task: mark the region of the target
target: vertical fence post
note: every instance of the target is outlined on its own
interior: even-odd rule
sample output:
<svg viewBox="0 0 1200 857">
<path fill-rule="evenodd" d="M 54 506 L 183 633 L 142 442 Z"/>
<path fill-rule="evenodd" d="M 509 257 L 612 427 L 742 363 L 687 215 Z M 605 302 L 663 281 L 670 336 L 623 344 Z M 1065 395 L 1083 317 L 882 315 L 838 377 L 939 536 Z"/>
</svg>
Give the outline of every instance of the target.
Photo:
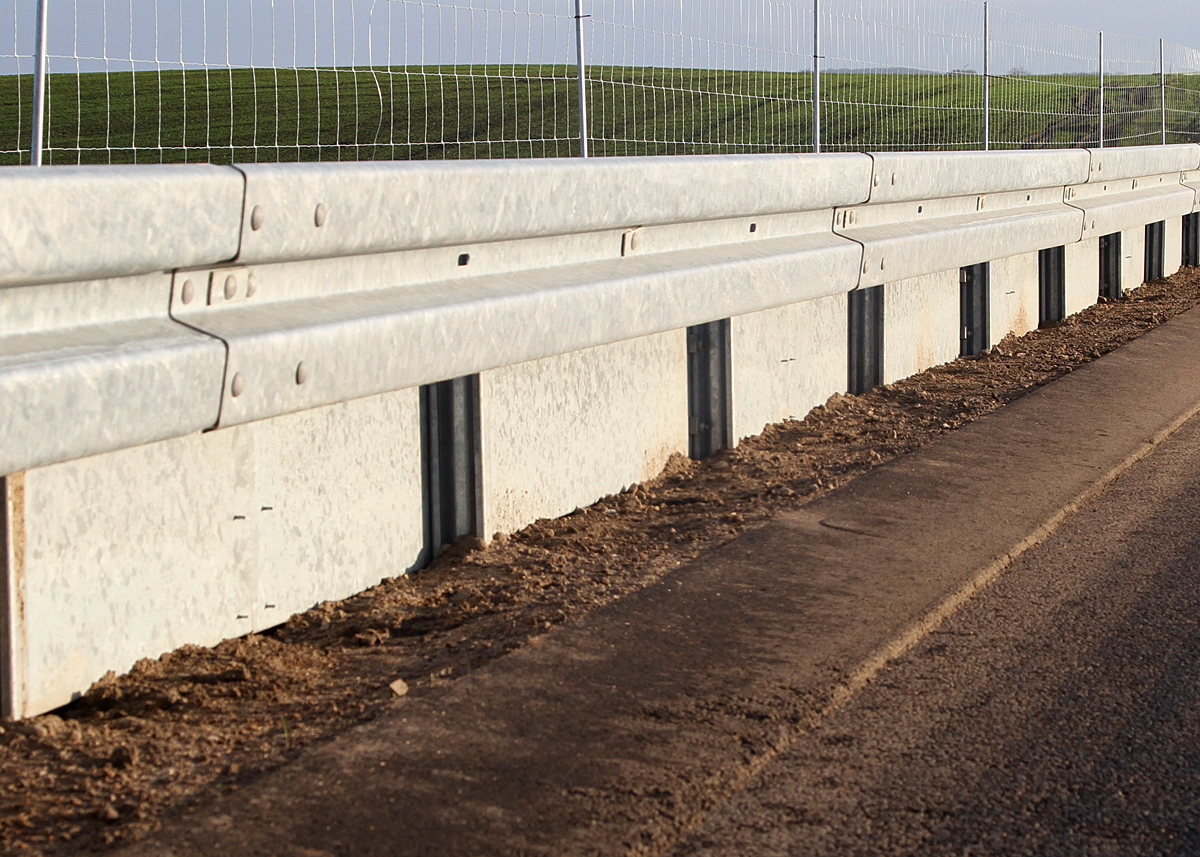
<svg viewBox="0 0 1200 857">
<path fill-rule="evenodd" d="M 45 90 L 47 38 L 47 8 L 48 0 L 39 0 L 37 10 L 37 44 L 35 57 L 33 103 L 32 112 L 32 127 L 30 161 L 31 166 L 41 166 L 43 162 L 42 152 L 45 110 Z"/>
<path fill-rule="evenodd" d="M 821 54 L 819 10 L 820 6 L 819 0 L 813 0 L 813 25 L 814 29 L 813 40 L 813 109 L 812 141 L 814 153 L 819 153 L 821 149 L 821 113 L 820 64 Z"/>
<path fill-rule="evenodd" d="M 583 22 L 584 18 L 582 4 L 583 0 L 575 0 L 575 10 L 577 49 L 577 64 L 579 115 L 580 157 L 585 158 L 589 157 L 588 136 L 588 119 L 586 77 L 586 69 Z"/>
<path fill-rule="evenodd" d="M 1164 40 L 1160 38 L 1159 43 L 1160 77 L 1160 87 L 1162 114 L 1162 144 L 1167 145 L 1167 105 L 1166 90 L 1165 57 Z"/>
<path fill-rule="evenodd" d="M 1105 117 L 1104 112 L 1105 108 L 1104 99 L 1104 34 L 1102 30 L 1099 34 L 1099 148 L 1104 148 Z"/>
<path fill-rule="evenodd" d="M 985 0 L 984 4 L 983 51 L 983 91 L 984 105 L 983 128 L 983 147 L 985 151 L 990 150 L 990 77 L 989 54 L 990 4 Z"/>
</svg>

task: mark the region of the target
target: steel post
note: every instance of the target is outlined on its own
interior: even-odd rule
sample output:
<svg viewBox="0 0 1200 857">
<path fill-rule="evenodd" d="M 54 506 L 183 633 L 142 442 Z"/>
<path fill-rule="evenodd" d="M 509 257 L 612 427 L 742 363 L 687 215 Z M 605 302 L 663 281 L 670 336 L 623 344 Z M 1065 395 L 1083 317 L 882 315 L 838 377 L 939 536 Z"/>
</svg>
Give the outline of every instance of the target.
<svg viewBox="0 0 1200 857">
<path fill-rule="evenodd" d="M 1102 30 L 1099 34 L 1099 148 L 1104 148 L 1104 142 L 1105 121 L 1104 111 L 1105 108 L 1104 99 L 1104 34 Z"/>
<path fill-rule="evenodd" d="M 983 131 L 983 146 L 985 151 L 990 150 L 990 77 L 989 54 L 990 4 L 985 0 L 984 7 L 983 50 L 983 96 L 984 100 Z"/>
<path fill-rule="evenodd" d="M 820 65 L 821 53 L 819 12 L 820 8 L 820 0 L 813 0 L 813 111 L 812 140 L 814 153 L 819 153 L 821 149 L 821 115 L 820 92 Z"/>
<path fill-rule="evenodd" d="M 1159 43 L 1160 77 L 1160 88 L 1162 115 L 1162 133 L 1161 137 L 1163 146 L 1167 144 L 1167 109 L 1164 40 L 1160 38 Z"/>
<path fill-rule="evenodd" d="M 32 127 L 30 161 L 32 166 L 41 166 L 43 162 L 42 156 L 45 116 L 45 91 L 48 18 L 47 9 L 48 0 L 38 0 L 37 15 L 37 42 L 35 56 L 33 104 L 32 113 Z"/>
<path fill-rule="evenodd" d="M 582 4 L 583 0 L 575 0 L 575 9 L 577 48 L 577 59 L 579 114 L 580 157 L 589 158 L 588 131 L 588 120 L 585 53 L 583 21 L 584 17 Z"/>
</svg>

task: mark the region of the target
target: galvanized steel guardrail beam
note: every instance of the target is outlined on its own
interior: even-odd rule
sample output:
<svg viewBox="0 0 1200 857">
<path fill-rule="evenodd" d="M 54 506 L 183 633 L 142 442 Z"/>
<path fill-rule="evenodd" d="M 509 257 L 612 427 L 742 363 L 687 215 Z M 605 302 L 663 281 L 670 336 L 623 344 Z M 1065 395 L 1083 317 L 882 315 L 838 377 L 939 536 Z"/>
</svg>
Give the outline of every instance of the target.
<svg viewBox="0 0 1200 857">
<path fill-rule="evenodd" d="M 423 163 L 0 169 L 0 328 L 0 473 L 259 419 L 1052 246 L 1196 210 L 1200 175 L 1200 144 L 1097 151 L 836 154 Z"/>
</svg>

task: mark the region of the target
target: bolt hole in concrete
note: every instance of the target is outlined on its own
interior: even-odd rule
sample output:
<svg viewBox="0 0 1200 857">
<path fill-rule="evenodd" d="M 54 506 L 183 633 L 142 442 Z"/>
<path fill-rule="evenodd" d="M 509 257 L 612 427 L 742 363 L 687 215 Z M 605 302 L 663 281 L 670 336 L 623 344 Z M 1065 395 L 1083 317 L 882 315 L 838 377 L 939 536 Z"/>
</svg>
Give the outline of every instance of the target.
<svg viewBox="0 0 1200 857">
<path fill-rule="evenodd" d="M 191 646 L 137 663 L 126 676 L 107 675 L 67 708 L 26 721 L 0 724 L 0 792 L 9 794 L 8 806 L 0 806 L 0 852 L 66 857 L 112 846 L 151 830 L 174 808 L 205 800 L 292 760 L 298 750 L 372 718 L 399 702 L 398 688 L 417 698 L 469 674 L 546 630 L 642 587 L 687 560 L 884 462 L 999 407 L 1120 345 L 1200 301 L 1200 268 L 1130 291 L 1126 300 L 1095 306 L 1050 329 L 1004 340 L 976 357 L 966 357 L 860 396 L 835 396 L 804 419 L 780 423 L 720 454 L 709 464 L 674 458 L 660 475 L 561 519 L 543 520 L 485 546 L 469 539 L 451 544 L 428 569 L 405 576 L 401 568 L 368 592 L 297 615 L 273 632 L 231 639 L 212 647 Z M 103 810 L 111 804 L 120 811 L 116 820 Z"/>
<path fill-rule="evenodd" d="M 464 253 L 458 256 L 458 266 L 462 267 L 467 266 L 470 262 L 470 254 Z"/>
</svg>

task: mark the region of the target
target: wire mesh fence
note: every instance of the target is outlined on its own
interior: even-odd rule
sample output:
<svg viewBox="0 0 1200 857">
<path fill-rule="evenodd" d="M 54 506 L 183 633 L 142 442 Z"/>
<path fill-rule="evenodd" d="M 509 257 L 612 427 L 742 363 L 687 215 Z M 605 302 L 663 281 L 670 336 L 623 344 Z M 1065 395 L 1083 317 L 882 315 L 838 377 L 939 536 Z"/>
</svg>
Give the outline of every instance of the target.
<svg viewBox="0 0 1200 857">
<path fill-rule="evenodd" d="M 497 3 L 345 0 L 66 0 L 58 5 L 59 26 L 51 26 L 47 56 L 47 119 L 43 147 L 54 162 L 338 160 L 413 158 L 535 157 L 573 154 L 577 136 L 569 124 L 575 75 L 570 18 L 551 13 L 552 0 Z M 32 113 L 31 55 L 13 51 L 0 100 L 16 138 L 3 154 L 18 155 Z M 16 45 L 32 44 L 34 27 L 27 0 L 16 0 L 24 14 L 15 15 Z"/>
<path fill-rule="evenodd" d="M 581 123 L 592 155 L 1063 147 L 1200 141 L 1200 50 L 1048 23 L 973 0 L 0 0 L 10 31 L 0 46 L 0 163 L 30 163 L 35 109 L 39 2 L 47 10 L 44 128 L 37 145 L 46 163 L 228 162 L 573 156 L 581 152 Z"/>
<path fill-rule="evenodd" d="M 1049 148 L 1100 144 L 1100 33 L 1043 21 L 999 8 L 989 7 L 989 75 L 990 81 L 991 147 L 1000 149 L 1023 148 Z"/>
<path fill-rule="evenodd" d="M 1142 145 L 1162 142 L 1163 134 L 1163 94 L 1160 59 L 1160 40 L 1106 34 L 1104 46 L 1105 73 L 1104 88 L 1104 145 Z"/>
<path fill-rule="evenodd" d="M 1167 133 L 1167 141 L 1173 143 L 1200 142 L 1200 50 L 1167 42 L 1163 45 L 1163 76 Z"/>
<path fill-rule="evenodd" d="M 608 155 L 796 151 L 811 145 L 812 51 L 812 9 L 789 0 L 728 0 L 718 3 L 685 4 L 645 0 L 638 2 L 589 4 L 587 85 L 592 151 Z"/>
<path fill-rule="evenodd" d="M 825 0 L 820 7 L 822 92 L 822 148 L 829 150 L 857 150 L 976 149 L 984 146 L 983 29 L 983 5 L 962 0 Z"/>
</svg>

